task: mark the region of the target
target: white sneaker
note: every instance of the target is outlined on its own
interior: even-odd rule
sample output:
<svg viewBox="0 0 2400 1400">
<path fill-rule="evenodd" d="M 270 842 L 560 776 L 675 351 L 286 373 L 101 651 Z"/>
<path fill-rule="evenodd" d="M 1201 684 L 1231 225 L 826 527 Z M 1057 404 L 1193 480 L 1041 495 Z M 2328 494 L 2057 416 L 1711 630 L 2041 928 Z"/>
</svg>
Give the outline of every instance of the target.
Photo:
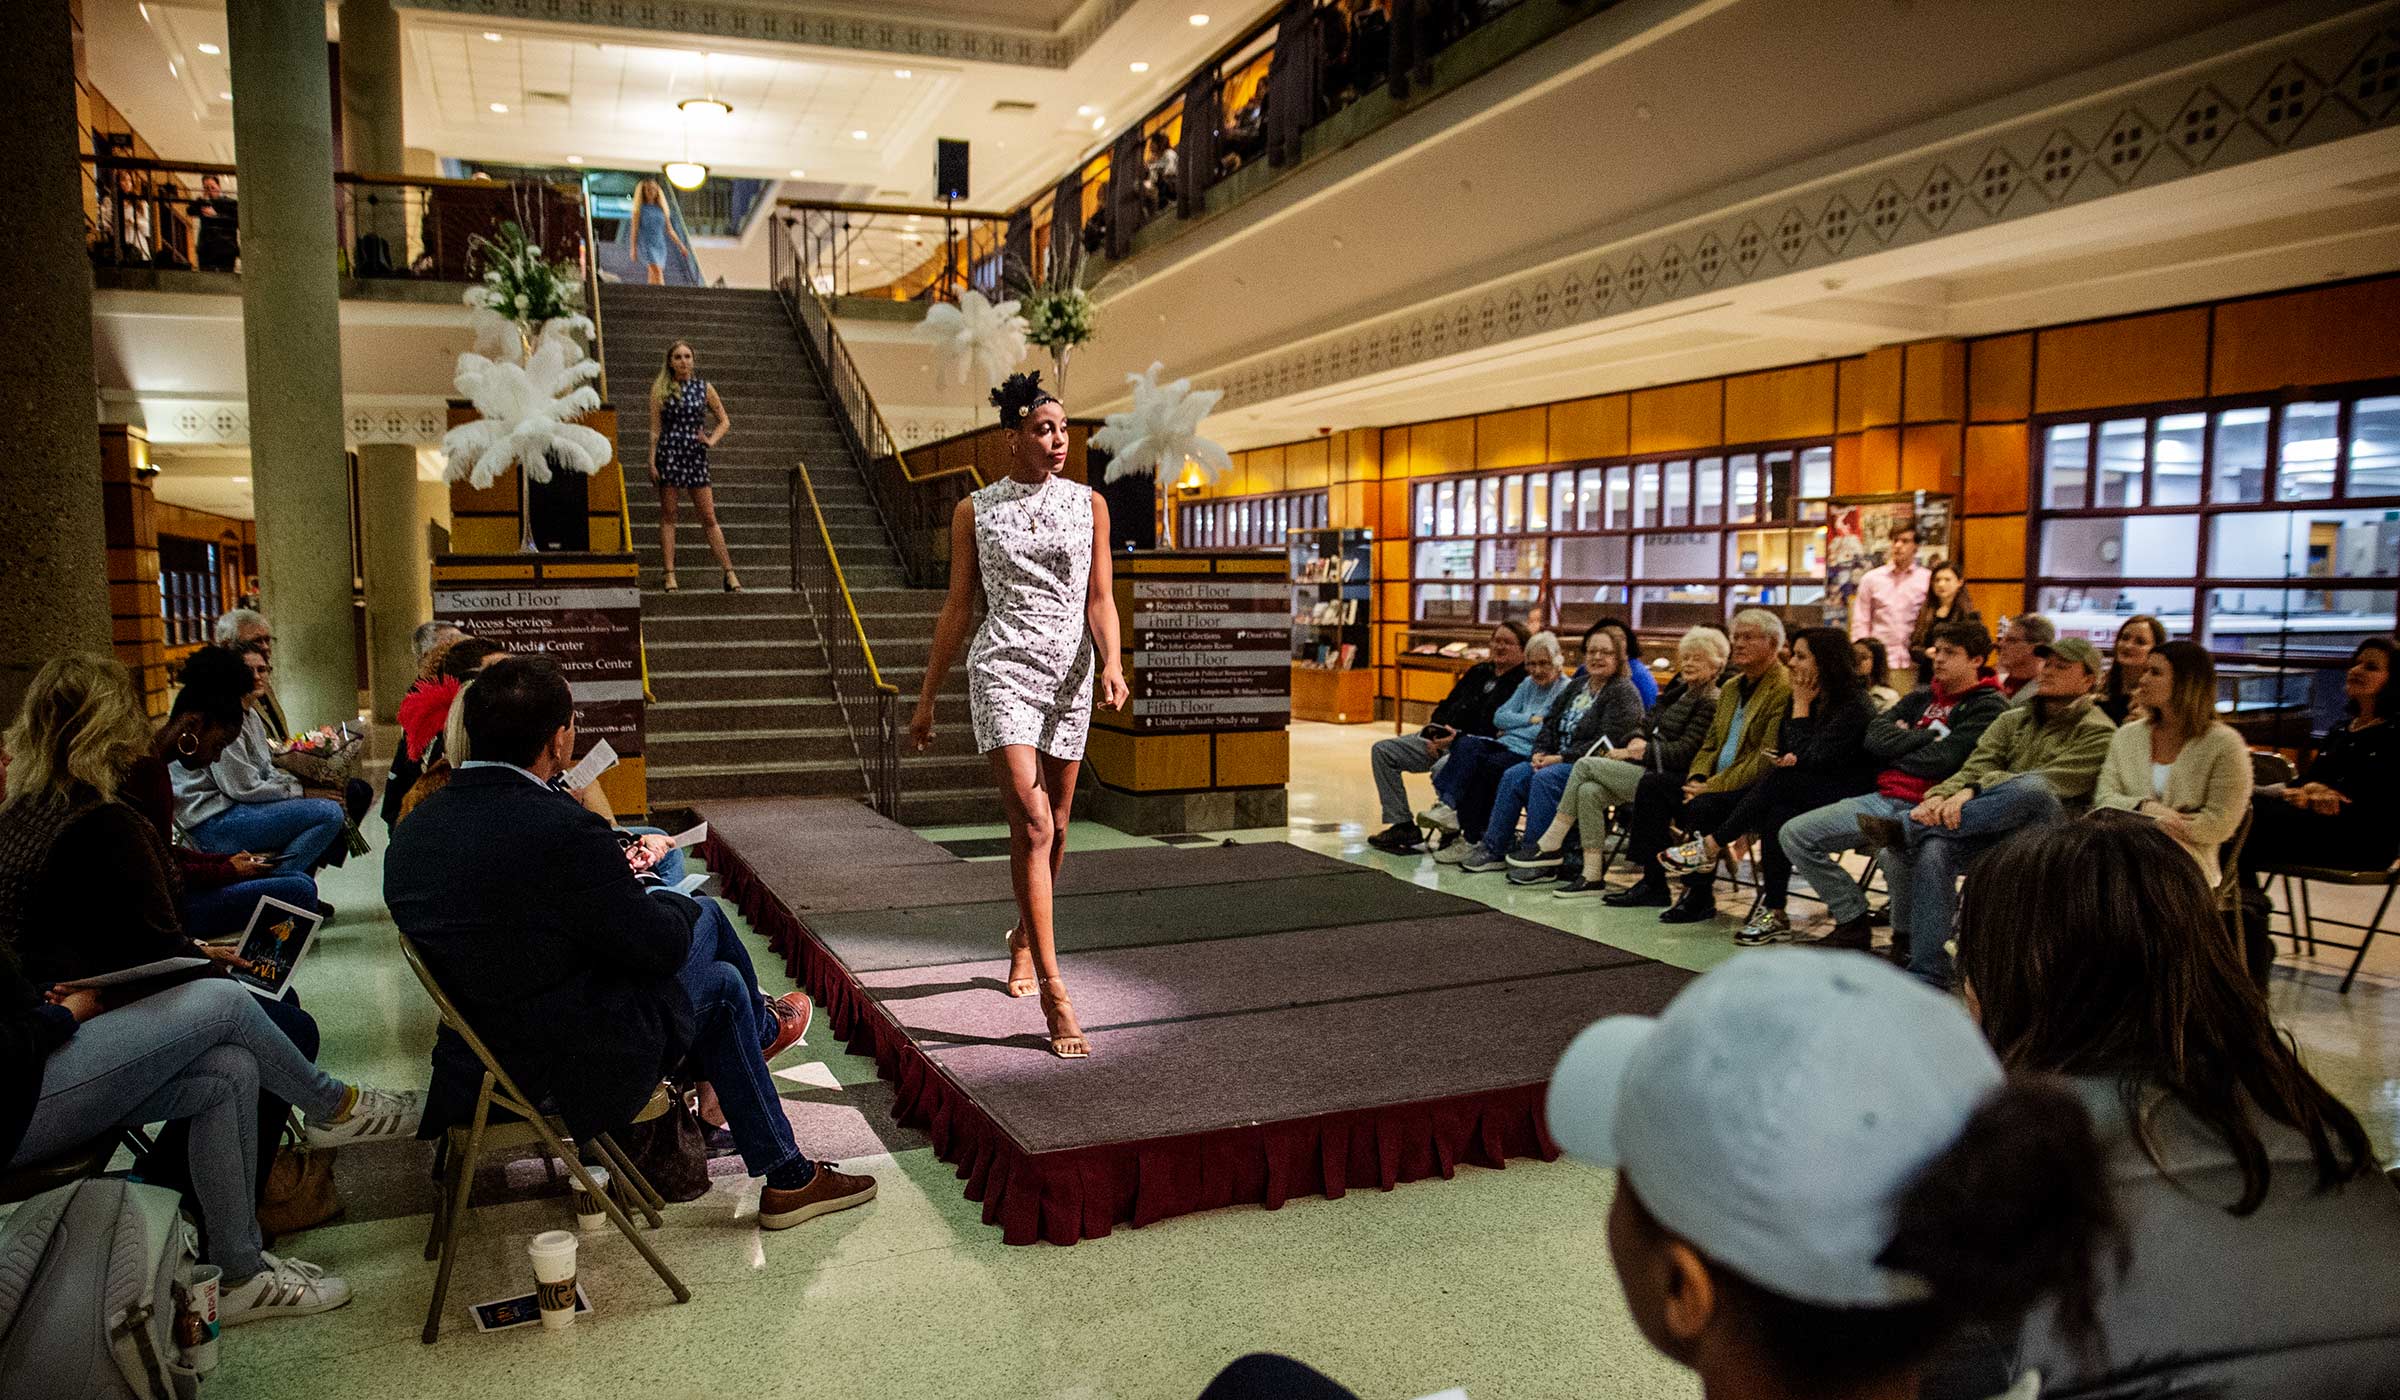
<svg viewBox="0 0 2400 1400">
<path fill-rule="evenodd" d="M 1456 812 L 1447 804 L 1439 802 L 1418 816 L 1418 826 L 1454 835 L 1459 832 L 1460 824 Z"/>
<path fill-rule="evenodd" d="M 1454 837 L 1433 852 L 1433 858 L 1437 863 L 1454 866 L 1463 864 L 1471 854 L 1481 850 L 1479 844 Z"/>
<path fill-rule="evenodd" d="M 349 1114 L 338 1122 L 322 1123 L 311 1119 L 306 1128 L 311 1147 L 337 1147 L 412 1137 L 416 1133 L 422 1114 L 422 1094 L 417 1091 L 389 1091 L 360 1087 Z"/>
<path fill-rule="evenodd" d="M 341 1278 L 326 1275 L 322 1268 L 295 1259 L 281 1259 L 262 1250 L 261 1257 L 267 1267 L 249 1281 L 223 1287 L 219 1305 L 219 1325 L 228 1327 L 270 1318 L 306 1316 L 339 1308 L 352 1299 L 349 1287 Z"/>
</svg>

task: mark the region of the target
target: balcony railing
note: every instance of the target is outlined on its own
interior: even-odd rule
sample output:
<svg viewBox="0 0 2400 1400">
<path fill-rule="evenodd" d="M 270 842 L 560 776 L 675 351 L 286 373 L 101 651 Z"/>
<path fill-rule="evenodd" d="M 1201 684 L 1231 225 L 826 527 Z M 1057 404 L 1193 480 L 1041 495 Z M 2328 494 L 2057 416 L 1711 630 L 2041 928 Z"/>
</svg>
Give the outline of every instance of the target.
<svg viewBox="0 0 2400 1400">
<path fill-rule="evenodd" d="M 907 207 L 782 200 L 774 213 L 793 255 L 795 272 L 822 296 L 927 302 L 956 300 L 962 290 L 972 288 L 995 300 L 1002 299 L 1005 279 L 1007 216 L 930 206 Z"/>
<path fill-rule="evenodd" d="M 587 223 L 579 192 L 537 181 L 458 180 L 336 172 L 334 185 L 339 263 L 345 277 L 469 282 L 473 242 L 508 222 L 518 223 L 554 259 L 585 265 Z M 87 158 L 87 243 L 95 266 L 238 272 L 240 255 L 240 190 L 234 165 L 123 158 Z"/>
</svg>

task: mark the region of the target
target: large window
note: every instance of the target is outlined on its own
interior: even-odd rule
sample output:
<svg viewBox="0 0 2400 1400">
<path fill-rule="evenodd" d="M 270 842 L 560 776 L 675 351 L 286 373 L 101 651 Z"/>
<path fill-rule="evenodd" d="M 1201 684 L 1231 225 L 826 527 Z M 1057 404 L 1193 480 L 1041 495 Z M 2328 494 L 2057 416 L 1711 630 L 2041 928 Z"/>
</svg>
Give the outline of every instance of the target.
<svg viewBox="0 0 2400 1400">
<path fill-rule="evenodd" d="M 207 643 L 213 621 L 224 606 L 220 585 L 218 545 L 211 541 L 162 535 L 159 539 L 160 574 L 159 585 L 167 646 Z"/>
<path fill-rule="evenodd" d="M 2068 632 L 2106 644 L 2126 614 L 2157 614 L 2175 635 L 2195 637 L 2223 656 L 2254 655 L 2313 661 L 2345 657 L 2361 637 L 2392 632 L 2400 577 L 2400 387 L 2274 403 L 2240 402 L 2036 424 L 2040 513 L 2035 544 L 2039 607 Z"/>
<path fill-rule="evenodd" d="M 1663 629 L 1722 619 L 1729 606 L 1819 604 L 1824 596 L 1824 523 L 1833 481 L 1830 444 L 1795 443 L 1734 448 L 1701 456 L 1651 458 L 1417 482 L 1412 491 L 1415 621 L 1487 624 L 1540 611 L 1553 625 L 1580 626 L 1605 612 L 1625 614 L 1640 628 Z"/>
<path fill-rule="evenodd" d="M 1284 548 L 1289 530 L 1327 528 L 1329 523 L 1329 492 L 1321 490 L 1197 502 L 1179 506 L 1178 544 L 1187 548 Z"/>
<path fill-rule="evenodd" d="M 2239 400 L 2081 419 L 2036 422 L 2036 605 L 2066 632 L 2107 645 L 2127 615 L 2156 614 L 2173 635 L 2199 640 L 2219 656 L 2224 702 L 2241 717 L 2306 716 L 2313 730 L 2339 717 L 2339 665 L 2363 637 L 2393 632 L 2400 579 L 2400 386 L 2380 385 L 2278 402 Z"/>
</svg>

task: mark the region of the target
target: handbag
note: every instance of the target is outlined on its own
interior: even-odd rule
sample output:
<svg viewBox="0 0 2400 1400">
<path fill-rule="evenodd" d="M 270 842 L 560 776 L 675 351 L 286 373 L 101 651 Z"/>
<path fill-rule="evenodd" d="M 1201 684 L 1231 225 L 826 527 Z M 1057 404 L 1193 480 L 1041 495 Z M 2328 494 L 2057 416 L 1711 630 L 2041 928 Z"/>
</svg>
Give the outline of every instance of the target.
<svg viewBox="0 0 2400 1400">
<path fill-rule="evenodd" d="M 673 1094 L 667 1111 L 657 1118 L 631 1125 L 617 1135 L 631 1160 L 661 1198 L 669 1202 L 689 1202 L 706 1194 L 710 1186 L 707 1151 L 699 1119 L 690 1109 L 682 1092 Z"/>
<path fill-rule="evenodd" d="M 341 1213 L 342 1207 L 334 1190 L 333 1150 L 310 1148 L 303 1134 L 296 1133 L 287 1121 L 285 1140 L 279 1147 L 266 1173 L 258 1215 L 260 1229 L 270 1238 L 314 1227 Z"/>
</svg>

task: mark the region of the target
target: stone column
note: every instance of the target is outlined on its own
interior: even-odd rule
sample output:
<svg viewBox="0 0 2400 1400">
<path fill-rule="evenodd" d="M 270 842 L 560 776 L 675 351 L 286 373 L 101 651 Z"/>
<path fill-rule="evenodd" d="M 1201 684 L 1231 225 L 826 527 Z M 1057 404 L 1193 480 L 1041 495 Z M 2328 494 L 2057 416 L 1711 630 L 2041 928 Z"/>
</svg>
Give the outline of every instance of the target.
<svg viewBox="0 0 2400 1400">
<path fill-rule="evenodd" d="M 276 632 L 277 689 L 293 726 L 304 729 L 357 714 L 348 474 L 345 457 L 330 88 L 323 9 L 318 0 L 227 0 L 239 196 L 242 209 L 242 289 L 254 500 L 264 609 Z"/>
<path fill-rule="evenodd" d="M 341 37 L 339 47 L 344 168 L 355 173 L 398 175 L 404 173 L 403 90 L 397 17 L 390 0 L 342 0 L 339 10 Z M 363 236 L 371 233 L 383 239 L 394 267 L 404 267 L 409 260 L 407 191 L 393 187 L 362 192 L 352 207 L 353 228 L 346 230 L 355 249 Z"/>
<path fill-rule="evenodd" d="M 68 0 L 33 0 L 13 23 L 0 53 L 0 80 L 15 112 L 10 197 L 0 200 L 0 247 L 10 250 L 11 272 L 0 280 L 0 322 L 19 351 L 0 381 L 0 421 L 8 424 L 8 449 L 0 454 L 0 541 L 0 594 L 14 601 L 0 612 L 0 725 L 12 719 L 27 682 L 45 661 L 69 652 L 108 653 L 113 636 L 103 516 L 89 262 L 85 259 L 74 79 L 75 66 Z"/>
</svg>

